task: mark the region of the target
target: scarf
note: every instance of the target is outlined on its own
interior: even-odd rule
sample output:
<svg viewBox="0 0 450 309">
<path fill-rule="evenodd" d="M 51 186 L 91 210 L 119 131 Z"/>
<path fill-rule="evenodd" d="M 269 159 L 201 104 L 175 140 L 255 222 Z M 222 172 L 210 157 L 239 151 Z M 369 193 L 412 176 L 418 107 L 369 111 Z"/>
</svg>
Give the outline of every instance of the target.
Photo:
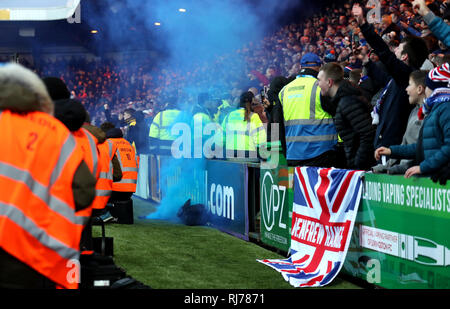
<svg viewBox="0 0 450 309">
<path fill-rule="evenodd" d="M 450 102 L 450 88 L 438 88 L 433 91 L 433 93 L 428 98 L 424 99 L 424 101 L 418 112 L 418 117 L 421 121 L 422 120 L 430 113 L 434 105 L 435 104 L 441 102 Z"/>
<path fill-rule="evenodd" d="M 393 80 L 391 78 L 383 90 L 381 95 L 377 101 L 371 113 L 372 119 L 373 119 L 372 122 L 373 125 L 378 125 L 379 123 L 379 114 L 381 107 L 385 100 L 387 93 L 387 91 L 389 87 Z"/>
</svg>

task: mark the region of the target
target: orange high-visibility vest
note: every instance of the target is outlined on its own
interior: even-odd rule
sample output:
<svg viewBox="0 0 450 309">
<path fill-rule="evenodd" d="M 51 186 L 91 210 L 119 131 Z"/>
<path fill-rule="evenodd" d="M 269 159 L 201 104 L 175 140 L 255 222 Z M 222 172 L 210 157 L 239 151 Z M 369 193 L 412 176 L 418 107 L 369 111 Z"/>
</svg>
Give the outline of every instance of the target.
<svg viewBox="0 0 450 309">
<path fill-rule="evenodd" d="M 73 196 L 72 184 L 75 173 L 83 159 L 83 154 L 78 149 L 74 138 L 65 126 L 50 115 L 40 112 L 32 112 L 25 114 L 17 114 L 7 110 L 0 111 L 0 144 L 3 148 L 0 152 L 0 247 L 9 254 L 64 288 L 78 288 L 78 283 L 73 274 L 79 273 L 78 265 L 82 220 L 75 215 L 75 204 Z"/>
<path fill-rule="evenodd" d="M 83 158 L 92 174 L 93 174 L 98 181 L 100 174 L 100 169 L 99 150 L 97 149 L 97 145 L 98 141 L 96 137 L 92 135 L 89 131 L 84 128 L 80 128 L 80 129 L 72 133 L 76 140 L 78 145 L 82 151 L 83 155 Z M 88 207 L 82 210 L 77 212 L 76 215 L 84 219 L 86 224 L 91 215 L 93 206 L 95 199 L 92 204 Z"/>
<path fill-rule="evenodd" d="M 117 150 L 117 145 L 110 140 L 108 138 L 104 143 L 97 145 L 100 152 L 100 174 L 97 182 L 96 189 L 96 196 L 93 205 L 93 209 L 104 209 L 110 197 L 112 191 L 113 179 L 113 169 L 112 160 Z"/>
<path fill-rule="evenodd" d="M 80 145 L 83 151 L 84 155 L 84 160 L 95 177 L 98 178 L 100 172 L 99 163 L 99 152 L 97 148 L 98 142 L 97 138 L 84 128 L 80 128 L 80 129 L 72 133 L 75 137 L 77 141 Z"/>
<path fill-rule="evenodd" d="M 123 138 L 110 138 L 117 146 L 117 152 L 116 152 L 122 171 L 122 179 L 118 182 L 113 182 L 112 189 L 113 191 L 126 192 L 135 192 L 136 188 L 138 172 L 138 165 L 135 151 L 133 147 L 128 141 Z"/>
</svg>

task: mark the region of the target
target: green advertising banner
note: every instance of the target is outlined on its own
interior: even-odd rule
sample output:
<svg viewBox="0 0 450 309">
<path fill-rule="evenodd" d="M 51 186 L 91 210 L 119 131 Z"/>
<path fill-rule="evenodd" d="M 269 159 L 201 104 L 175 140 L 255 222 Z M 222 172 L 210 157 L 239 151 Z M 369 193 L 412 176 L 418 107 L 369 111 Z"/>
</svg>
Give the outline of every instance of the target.
<svg viewBox="0 0 450 309">
<path fill-rule="evenodd" d="M 261 169 L 260 172 L 260 208 L 261 214 L 260 229 L 261 241 L 266 244 L 284 251 L 288 252 L 290 245 L 291 234 L 290 236 L 292 215 L 293 195 L 293 176 L 294 168 L 285 166 L 280 166 L 274 169 Z"/>
<path fill-rule="evenodd" d="M 346 273 L 365 280 L 370 283 L 387 288 L 436 288 L 440 289 L 450 288 L 450 239 L 449 235 L 450 203 L 450 184 L 442 186 L 433 182 L 428 178 L 414 177 L 407 179 L 401 176 L 367 173 L 365 177 L 362 201 L 356 219 L 355 226 L 343 270 Z"/>
</svg>

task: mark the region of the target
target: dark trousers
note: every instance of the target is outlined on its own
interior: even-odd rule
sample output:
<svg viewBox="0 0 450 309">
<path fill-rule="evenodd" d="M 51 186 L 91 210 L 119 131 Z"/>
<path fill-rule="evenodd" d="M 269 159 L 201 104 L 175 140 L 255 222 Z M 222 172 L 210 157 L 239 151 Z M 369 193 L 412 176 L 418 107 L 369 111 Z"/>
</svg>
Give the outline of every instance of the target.
<svg viewBox="0 0 450 309">
<path fill-rule="evenodd" d="M 92 221 L 93 221 L 92 217 L 97 217 L 103 214 L 109 210 L 105 209 L 98 210 L 94 209 L 92 213 L 92 216 L 89 221 L 84 228 L 82 233 L 80 247 L 81 250 L 93 250 L 92 229 Z M 132 199 L 133 192 L 125 192 L 113 191 L 107 203 L 113 203 L 116 201 L 127 201 Z"/>
<path fill-rule="evenodd" d="M 42 275 L 24 263 L 23 263 L 8 253 L 1 249 L 0 250 L 0 288 L 15 289 L 55 289 L 56 285 L 54 282 Z"/>
<path fill-rule="evenodd" d="M 84 228 L 82 232 L 80 243 L 80 251 L 91 250 L 93 249 L 92 230 L 92 216 Z"/>
<path fill-rule="evenodd" d="M 117 223 L 122 224 L 133 224 L 134 221 L 133 216 L 133 202 L 132 198 L 133 192 L 119 192 L 113 191 L 108 203 L 115 205 L 111 208 L 110 212 L 113 217 L 117 218 Z"/>
<path fill-rule="evenodd" d="M 133 192 L 125 192 L 113 191 L 108 202 L 108 203 L 116 201 L 126 201 L 132 198 Z"/>
<path fill-rule="evenodd" d="M 295 166 L 293 167 L 302 166 L 312 166 L 326 168 L 335 167 L 339 167 L 343 164 L 340 162 L 340 157 L 337 151 L 331 150 L 311 159 L 303 160 L 287 160 L 288 166 Z"/>
</svg>

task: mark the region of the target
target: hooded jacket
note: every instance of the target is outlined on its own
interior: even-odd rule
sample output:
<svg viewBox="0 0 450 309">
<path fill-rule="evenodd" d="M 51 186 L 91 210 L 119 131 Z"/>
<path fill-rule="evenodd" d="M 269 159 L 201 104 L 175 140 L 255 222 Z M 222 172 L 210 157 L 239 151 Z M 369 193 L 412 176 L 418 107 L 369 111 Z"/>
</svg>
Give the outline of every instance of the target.
<svg viewBox="0 0 450 309">
<path fill-rule="evenodd" d="M 347 81 L 343 81 L 340 85 L 336 94 L 332 99 L 333 105 L 337 106 L 335 118 L 335 123 L 336 129 L 344 144 L 344 150 L 346 155 L 347 167 L 354 169 L 368 169 L 374 164 L 373 153 L 373 142 L 375 134 L 375 129 L 372 124 L 372 120 L 370 115 L 369 104 L 363 96 L 360 90 Z"/>
</svg>

